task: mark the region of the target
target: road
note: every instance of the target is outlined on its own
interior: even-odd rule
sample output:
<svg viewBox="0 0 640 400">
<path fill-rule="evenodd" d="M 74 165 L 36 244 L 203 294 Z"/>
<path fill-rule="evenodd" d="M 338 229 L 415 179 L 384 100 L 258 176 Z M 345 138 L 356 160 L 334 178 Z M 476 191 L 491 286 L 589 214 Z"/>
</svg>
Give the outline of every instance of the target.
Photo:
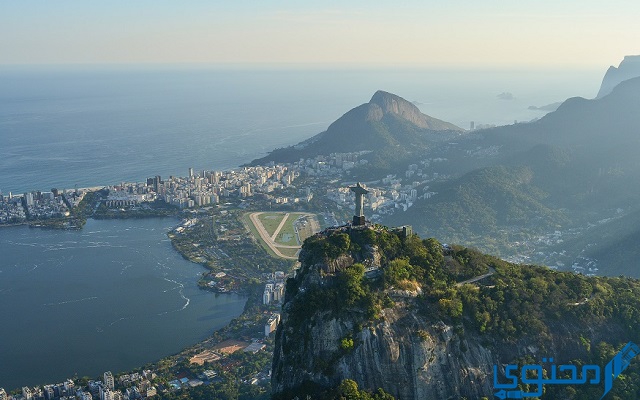
<svg viewBox="0 0 640 400">
<path fill-rule="evenodd" d="M 493 267 L 489 267 L 489 272 L 485 274 L 466 280 L 462 282 L 457 283 L 456 286 L 459 287 L 465 284 L 468 284 L 473 283 L 480 280 L 488 277 L 492 275 L 496 272 L 494 268 Z"/>
</svg>

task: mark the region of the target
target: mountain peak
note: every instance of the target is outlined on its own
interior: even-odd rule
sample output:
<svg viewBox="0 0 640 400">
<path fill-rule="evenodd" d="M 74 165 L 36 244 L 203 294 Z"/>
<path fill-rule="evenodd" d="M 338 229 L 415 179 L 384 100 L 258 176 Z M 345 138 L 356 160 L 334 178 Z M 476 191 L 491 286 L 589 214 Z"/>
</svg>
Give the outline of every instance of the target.
<svg viewBox="0 0 640 400">
<path fill-rule="evenodd" d="M 369 102 L 370 108 L 368 119 L 379 120 L 385 115 L 389 114 L 393 114 L 412 123 L 421 128 L 428 128 L 429 126 L 426 116 L 413 104 L 397 95 L 380 90 L 377 90 Z"/>
<path fill-rule="evenodd" d="M 603 79 L 600 89 L 596 98 L 600 98 L 610 93 L 617 85 L 626 80 L 640 76 L 640 55 L 629 55 L 624 57 L 623 61 L 619 65 L 618 67 L 610 66 Z"/>
<path fill-rule="evenodd" d="M 364 151 L 385 153 L 387 158 L 393 158 L 393 163 L 398 163 L 419 148 L 428 147 L 430 142 L 436 139 L 433 135 L 439 131 L 438 140 L 447 135 L 456 135 L 464 130 L 450 123 L 423 114 L 415 105 L 399 96 L 388 92 L 377 90 L 370 101 L 352 109 L 332 123 L 325 131 L 294 146 L 275 150 L 262 159 L 254 160 L 253 165 L 270 161 L 287 162 L 298 160 L 302 157 L 314 157 L 318 155 L 326 155 L 337 152 L 349 152 Z M 372 161 L 377 155 L 369 156 L 370 166 L 378 164 Z M 383 161 L 387 166 L 389 161 Z"/>
<path fill-rule="evenodd" d="M 369 111 L 367 117 L 368 120 L 380 121 L 386 115 L 390 114 L 407 121 L 421 128 L 433 130 L 461 130 L 454 125 L 431 117 L 422 113 L 419 108 L 412 103 L 397 95 L 381 90 L 377 90 L 374 94 L 369 102 Z"/>
<path fill-rule="evenodd" d="M 399 96 L 392 93 L 381 90 L 377 90 L 372 97 L 369 103 L 375 103 L 381 106 L 388 103 L 394 101 L 409 102 Z"/>
</svg>

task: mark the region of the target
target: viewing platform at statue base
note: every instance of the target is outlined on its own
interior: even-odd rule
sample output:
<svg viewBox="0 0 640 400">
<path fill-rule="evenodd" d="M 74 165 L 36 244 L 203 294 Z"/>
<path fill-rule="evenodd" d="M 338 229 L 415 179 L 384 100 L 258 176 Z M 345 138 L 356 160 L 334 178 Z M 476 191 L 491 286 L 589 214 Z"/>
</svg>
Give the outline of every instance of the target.
<svg viewBox="0 0 640 400">
<path fill-rule="evenodd" d="M 366 224 L 365 217 L 363 216 L 354 216 L 352 221 L 352 225 L 355 226 L 362 226 Z"/>
</svg>

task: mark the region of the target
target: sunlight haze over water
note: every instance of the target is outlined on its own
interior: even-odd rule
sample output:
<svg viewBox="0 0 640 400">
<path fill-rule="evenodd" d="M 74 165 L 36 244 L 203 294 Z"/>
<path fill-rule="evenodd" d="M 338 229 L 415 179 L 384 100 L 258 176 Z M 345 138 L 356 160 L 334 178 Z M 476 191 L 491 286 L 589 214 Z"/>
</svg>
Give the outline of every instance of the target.
<svg viewBox="0 0 640 400">
<path fill-rule="evenodd" d="M 593 66 L 613 63 L 637 49 L 640 33 L 637 17 L 640 13 L 640 3 L 618 0 L 606 2 L 590 1 L 489 1 L 475 2 L 459 0 L 443 2 L 427 1 L 388 2 L 354 1 L 345 2 L 329 1 L 315 5 L 308 2 L 279 1 L 213 2 L 138 1 L 82 2 L 64 0 L 52 2 L 29 0 L 17 2 L 3 2 L 0 18 L 0 64 L 117 63 L 219 63 L 254 64 L 287 63 L 322 65 L 386 65 L 493 66 L 497 65 L 562 66 Z"/>
</svg>

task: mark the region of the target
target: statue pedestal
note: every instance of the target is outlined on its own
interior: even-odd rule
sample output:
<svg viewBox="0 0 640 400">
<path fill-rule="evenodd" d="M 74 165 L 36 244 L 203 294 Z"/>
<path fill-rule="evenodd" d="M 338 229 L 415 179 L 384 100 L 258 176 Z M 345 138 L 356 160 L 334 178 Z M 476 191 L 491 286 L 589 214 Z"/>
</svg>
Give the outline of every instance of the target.
<svg viewBox="0 0 640 400">
<path fill-rule="evenodd" d="M 365 225 L 365 217 L 363 216 L 354 216 L 353 218 L 352 225 L 355 226 L 361 226 Z"/>
</svg>

